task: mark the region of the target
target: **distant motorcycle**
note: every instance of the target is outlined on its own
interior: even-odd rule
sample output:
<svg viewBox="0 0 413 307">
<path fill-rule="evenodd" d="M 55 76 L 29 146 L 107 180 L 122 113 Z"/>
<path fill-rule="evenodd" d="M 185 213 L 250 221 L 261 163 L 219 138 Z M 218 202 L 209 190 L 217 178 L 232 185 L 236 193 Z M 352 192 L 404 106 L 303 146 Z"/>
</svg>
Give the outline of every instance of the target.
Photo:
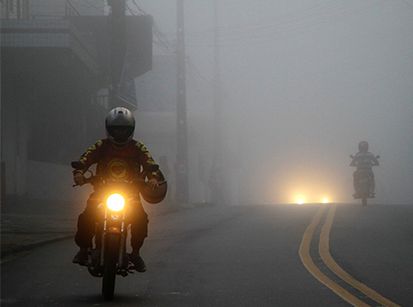
<svg viewBox="0 0 413 307">
<path fill-rule="evenodd" d="M 374 177 L 372 172 L 371 169 L 359 169 L 356 171 L 357 175 L 357 179 L 355 185 L 355 191 L 354 198 L 357 199 L 361 199 L 362 205 L 363 206 L 367 206 L 368 200 L 370 198 L 374 198 L 374 194 L 372 192 L 375 183 L 374 182 Z M 356 158 L 352 155 L 350 155 L 350 158 L 352 159 Z M 380 158 L 380 156 L 376 156 L 376 160 Z"/>
<path fill-rule="evenodd" d="M 84 181 L 105 192 L 105 201 L 98 205 L 99 213 L 97 220 L 94 241 L 94 247 L 89 249 L 87 266 L 90 274 L 96 277 L 103 277 L 102 282 L 102 295 L 105 300 L 111 300 L 114 294 L 116 274 L 124 277 L 131 273 L 134 273 L 134 268 L 126 251 L 126 240 L 129 228 L 126 222 L 128 213 L 128 209 L 132 204 L 136 195 L 136 190 L 131 191 L 131 182 L 116 182 L 106 181 L 90 172 L 91 176 Z M 150 189 L 142 179 L 139 191 L 145 199 L 150 199 L 151 193 Z M 82 169 L 83 165 L 76 161 L 71 163 L 73 169 Z M 166 190 L 166 180 L 160 183 Z M 152 202 L 157 202 L 156 199 Z"/>
</svg>

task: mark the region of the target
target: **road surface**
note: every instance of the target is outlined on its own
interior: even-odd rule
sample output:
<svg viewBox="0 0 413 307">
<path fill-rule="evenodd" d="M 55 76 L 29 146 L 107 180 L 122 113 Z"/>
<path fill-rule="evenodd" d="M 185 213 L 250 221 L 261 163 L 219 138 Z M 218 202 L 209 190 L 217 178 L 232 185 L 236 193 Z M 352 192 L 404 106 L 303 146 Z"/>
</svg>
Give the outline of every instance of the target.
<svg viewBox="0 0 413 307">
<path fill-rule="evenodd" d="M 76 249 L 71 239 L 40 247 L 20 255 L 1 265 L 1 306 L 251 306 L 347 306 L 351 305 L 370 306 L 390 305 L 413 306 L 413 206 L 372 205 L 364 208 L 358 205 L 258 205 L 223 207 L 208 207 L 189 209 L 153 217 L 150 222 L 150 235 L 143 249 L 143 255 L 148 267 L 148 272 L 117 278 L 116 296 L 112 302 L 105 302 L 100 298 L 101 279 L 90 277 L 85 268 L 70 263 Z"/>
</svg>

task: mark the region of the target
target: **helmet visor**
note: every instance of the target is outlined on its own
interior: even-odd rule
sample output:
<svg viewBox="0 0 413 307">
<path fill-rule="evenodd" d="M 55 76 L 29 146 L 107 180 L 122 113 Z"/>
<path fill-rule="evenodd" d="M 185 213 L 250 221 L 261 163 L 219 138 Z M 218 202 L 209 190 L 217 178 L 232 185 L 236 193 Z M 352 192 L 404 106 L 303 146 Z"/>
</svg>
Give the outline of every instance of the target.
<svg viewBox="0 0 413 307">
<path fill-rule="evenodd" d="M 112 127 L 108 127 L 107 130 L 109 134 L 114 140 L 115 142 L 122 143 L 126 142 L 133 133 L 134 129 L 133 127 L 125 126 L 110 126 Z"/>
</svg>

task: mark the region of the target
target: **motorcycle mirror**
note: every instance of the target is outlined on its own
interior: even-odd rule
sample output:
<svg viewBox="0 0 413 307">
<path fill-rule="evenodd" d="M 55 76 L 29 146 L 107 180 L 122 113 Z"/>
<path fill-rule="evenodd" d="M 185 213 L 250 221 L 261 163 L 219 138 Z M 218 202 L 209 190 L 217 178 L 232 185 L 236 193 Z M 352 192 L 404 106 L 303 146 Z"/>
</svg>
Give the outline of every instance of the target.
<svg viewBox="0 0 413 307">
<path fill-rule="evenodd" d="M 84 165 L 79 161 L 72 161 L 71 163 L 71 167 L 77 170 L 80 170 L 84 168 Z"/>
</svg>

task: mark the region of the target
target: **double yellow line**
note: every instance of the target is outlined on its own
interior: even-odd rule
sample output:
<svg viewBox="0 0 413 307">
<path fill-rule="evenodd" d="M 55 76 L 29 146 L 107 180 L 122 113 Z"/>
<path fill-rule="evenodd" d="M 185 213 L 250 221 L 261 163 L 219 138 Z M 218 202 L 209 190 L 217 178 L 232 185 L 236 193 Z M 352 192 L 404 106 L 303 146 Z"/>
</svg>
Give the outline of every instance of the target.
<svg viewBox="0 0 413 307">
<path fill-rule="evenodd" d="M 400 306 L 384 297 L 364 284 L 354 278 L 340 267 L 331 256 L 329 248 L 329 238 L 330 232 L 333 222 L 336 209 L 336 205 L 331 205 L 328 210 L 327 217 L 321 229 L 318 251 L 324 264 L 337 276 L 353 288 L 363 293 L 370 298 L 383 306 Z M 308 271 L 319 281 L 330 289 L 341 298 L 354 306 L 370 306 L 339 285 L 322 272 L 315 264 L 310 255 L 310 248 L 312 239 L 316 230 L 322 219 L 326 207 L 320 207 L 304 233 L 299 250 L 299 254 L 302 262 Z"/>
</svg>

